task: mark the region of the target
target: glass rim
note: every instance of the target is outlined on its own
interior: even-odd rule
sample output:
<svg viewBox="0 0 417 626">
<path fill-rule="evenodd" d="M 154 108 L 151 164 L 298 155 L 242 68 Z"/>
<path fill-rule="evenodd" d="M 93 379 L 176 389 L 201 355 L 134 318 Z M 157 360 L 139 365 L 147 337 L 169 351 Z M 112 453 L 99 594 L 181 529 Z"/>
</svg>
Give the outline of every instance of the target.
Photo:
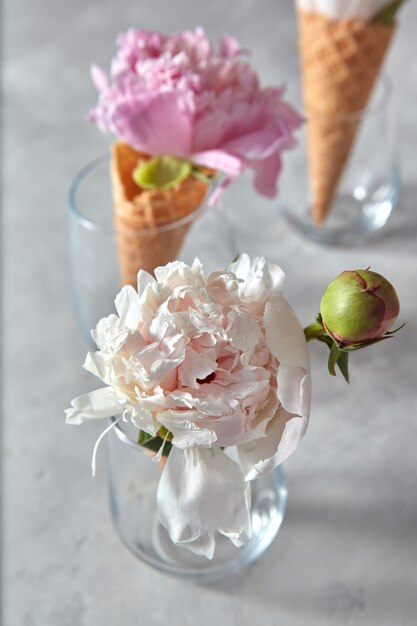
<svg viewBox="0 0 417 626">
<path fill-rule="evenodd" d="M 186 226 L 208 211 L 210 207 L 207 201 L 212 192 L 219 183 L 213 182 L 208 188 L 205 196 L 200 206 L 186 215 L 178 219 L 163 225 L 140 229 L 117 229 L 113 226 L 103 226 L 85 215 L 80 208 L 78 200 L 78 193 L 81 186 L 87 177 L 94 171 L 106 163 L 110 162 L 111 156 L 109 153 L 105 153 L 91 161 L 81 169 L 75 177 L 70 185 L 68 193 L 68 206 L 71 214 L 77 221 L 81 225 L 87 230 L 94 232 L 99 232 L 107 234 L 113 234 L 135 236 L 140 237 L 165 232 Z"/>
<path fill-rule="evenodd" d="M 334 114 L 325 114 L 307 115 L 305 109 L 301 112 L 307 125 L 313 122 L 325 122 L 329 120 L 337 120 L 354 121 L 375 115 L 386 108 L 387 103 L 390 101 L 393 93 L 393 83 L 391 78 L 387 74 L 381 73 L 377 79 L 371 93 L 373 92 L 379 96 L 374 104 L 370 103 L 363 108 L 348 113 Z M 381 89 L 381 95 L 377 93 L 376 89 L 379 85 Z"/>
<path fill-rule="evenodd" d="M 120 424 L 120 420 L 113 416 L 110 419 L 114 427 L 111 429 L 121 442 L 128 445 L 134 449 L 139 452 L 142 452 L 147 449 L 140 445 L 132 439 L 125 433 Z"/>
</svg>

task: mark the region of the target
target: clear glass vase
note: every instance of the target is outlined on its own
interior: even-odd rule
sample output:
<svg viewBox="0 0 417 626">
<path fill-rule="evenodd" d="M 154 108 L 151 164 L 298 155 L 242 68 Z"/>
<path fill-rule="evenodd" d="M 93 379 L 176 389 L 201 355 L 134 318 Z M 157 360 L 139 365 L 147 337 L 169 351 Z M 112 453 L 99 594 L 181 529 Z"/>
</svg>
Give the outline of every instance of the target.
<svg viewBox="0 0 417 626">
<path fill-rule="evenodd" d="M 399 151 L 393 97 L 392 83 L 388 77 L 382 76 L 375 86 L 371 100 L 366 109 L 345 115 L 319 116 L 308 116 L 298 136 L 298 146 L 286 154 L 286 161 L 280 184 L 279 209 L 289 222 L 300 234 L 321 244 L 349 246 L 361 243 L 370 235 L 385 226 L 397 204 L 400 192 Z"/>
<path fill-rule="evenodd" d="M 187 215 L 162 226 L 136 230 L 125 229 L 114 218 L 110 170 L 110 155 L 104 155 L 84 167 L 76 177 L 70 188 L 69 197 L 70 221 L 70 249 L 76 310 L 79 325 L 87 341 L 91 342 L 90 331 L 101 317 L 109 315 L 114 309 L 114 299 L 123 284 L 122 276 L 126 271 L 126 257 L 129 266 L 127 270 L 133 276 L 142 268 L 152 272 L 155 266 L 175 260 L 182 260 L 190 264 L 197 255 L 202 262 L 207 273 L 227 266 L 237 254 L 232 231 L 225 210 L 216 206 L 209 206 L 208 199 L 212 190 L 210 188 L 202 205 Z M 129 249 L 133 256 L 129 260 Z"/>
<path fill-rule="evenodd" d="M 285 479 L 281 467 L 251 482 L 252 494 L 251 512 L 253 531 L 252 539 L 243 547 L 237 548 L 226 538 L 218 533 L 216 541 L 216 549 L 212 561 L 194 554 L 186 548 L 173 544 L 166 530 L 159 522 L 156 505 L 156 493 L 161 471 L 158 463 L 153 462 L 147 451 L 135 443 L 135 429 L 129 424 L 118 422 L 108 436 L 109 458 L 108 472 L 110 504 L 113 521 L 119 537 L 128 549 L 137 557 L 149 565 L 170 574 L 197 581 L 212 580 L 238 571 L 259 557 L 271 543 L 279 532 L 285 513 L 287 498 Z"/>
</svg>

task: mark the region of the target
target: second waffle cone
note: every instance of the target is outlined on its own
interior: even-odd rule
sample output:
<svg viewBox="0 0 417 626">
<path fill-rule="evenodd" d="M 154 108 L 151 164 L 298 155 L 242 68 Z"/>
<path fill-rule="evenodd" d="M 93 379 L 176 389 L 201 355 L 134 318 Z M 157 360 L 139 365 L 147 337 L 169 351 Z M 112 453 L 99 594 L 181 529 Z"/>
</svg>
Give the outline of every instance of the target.
<svg viewBox="0 0 417 626">
<path fill-rule="evenodd" d="M 315 223 L 319 225 L 325 220 L 350 153 L 359 124 L 359 114 L 366 106 L 396 26 L 351 19 L 333 20 L 322 15 L 298 11 L 298 19 L 304 106 L 308 122 L 307 135 L 308 166 L 312 201 L 312 212 Z"/>
</svg>

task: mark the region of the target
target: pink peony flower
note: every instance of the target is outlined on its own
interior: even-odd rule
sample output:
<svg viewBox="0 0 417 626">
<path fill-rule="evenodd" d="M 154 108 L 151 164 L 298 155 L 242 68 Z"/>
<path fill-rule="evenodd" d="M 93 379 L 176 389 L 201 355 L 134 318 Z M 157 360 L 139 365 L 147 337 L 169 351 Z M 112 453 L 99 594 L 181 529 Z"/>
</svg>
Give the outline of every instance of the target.
<svg viewBox="0 0 417 626">
<path fill-rule="evenodd" d="M 281 269 L 259 258 L 251 262 L 247 255 L 243 255 L 226 270 L 213 273 L 206 279 L 198 259 L 190 267 L 178 261 L 156 269 L 154 278 L 141 270 L 138 275 L 138 292 L 126 285 L 115 299 L 117 314 L 100 320 L 93 334 L 99 350 L 86 356 L 85 367 L 105 383 L 105 387 L 75 399 L 67 413 L 67 423 L 78 424 L 89 418 L 120 416 L 130 420 L 141 430 L 155 436 L 162 427 L 172 433 L 172 447 L 158 488 L 158 507 L 160 518 L 175 543 L 183 543 L 196 553 L 213 557 L 216 530 L 227 536 L 238 546 L 246 542 L 251 535 L 248 482 L 284 461 L 296 448 L 306 428 L 310 403 L 309 357 L 303 331 L 293 311 L 283 297 L 284 275 Z"/>
<path fill-rule="evenodd" d="M 224 172 L 226 176 L 223 186 L 246 169 L 251 168 L 255 175 L 254 185 L 258 192 L 271 198 L 277 194 L 277 181 L 282 163 L 281 153 L 295 145 L 294 131 L 302 122 L 300 116 L 282 98 L 283 88 L 261 88 L 257 74 L 248 63 L 242 59 L 242 50 L 237 41 L 231 38 L 223 38 L 216 53 L 202 29 L 198 28 L 193 32 L 184 32 L 170 37 L 157 33 L 129 30 L 118 38 L 118 52 L 111 65 L 110 80 L 104 70 L 92 66 L 92 78 L 99 92 L 99 104 L 90 112 L 90 120 L 104 132 L 112 133 L 136 150 L 155 156 L 169 155 L 188 159 L 197 165 L 206 166 Z"/>
</svg>

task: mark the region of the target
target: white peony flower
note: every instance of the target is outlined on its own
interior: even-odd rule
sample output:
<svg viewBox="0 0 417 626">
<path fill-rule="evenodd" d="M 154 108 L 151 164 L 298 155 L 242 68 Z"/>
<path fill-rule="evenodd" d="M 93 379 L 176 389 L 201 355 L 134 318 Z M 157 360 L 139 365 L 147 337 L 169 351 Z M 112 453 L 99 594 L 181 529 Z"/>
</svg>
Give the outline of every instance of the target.
<svg viewBox="0 0 417 626">
<path fill-rule="evenodd" d="M 206 280 L 199 259 L 189 266 L 178 261 L 155 269 L 155 278 L 140 270 L 138 276 L 138 292 L 130 286 L 123 287 L 115 301 L 117 313 L 101 320 L 92 334 L 99 350 L 87 355 L 84 367 L 104 382 L 106 386 L 74 399 L 71 408 L 66 411 L 67 423 L 78 424 L 92 418 L 122 416 L 150 435 L 168 431 L 172 434 L 172 449 L 160 480 L 157 499 L 161 523 L 166 527 L 173 541 L 209 558 L 213 557 L 216 530 L 238 545 L 244 544 L 251 536 L 249 481 L 277 466 L 295 450 L 307 426 L 310 403 L 310 374 L 307 347 L 303 331 L 292 309 L 282 296 L 285 279 L 281 269 L 262 258 L 251 260 L 245 253 L 226 270 L 213 273 Z M 223 450 L 235 446 L 237 453 L 232 460 Z"/>
</svg>

